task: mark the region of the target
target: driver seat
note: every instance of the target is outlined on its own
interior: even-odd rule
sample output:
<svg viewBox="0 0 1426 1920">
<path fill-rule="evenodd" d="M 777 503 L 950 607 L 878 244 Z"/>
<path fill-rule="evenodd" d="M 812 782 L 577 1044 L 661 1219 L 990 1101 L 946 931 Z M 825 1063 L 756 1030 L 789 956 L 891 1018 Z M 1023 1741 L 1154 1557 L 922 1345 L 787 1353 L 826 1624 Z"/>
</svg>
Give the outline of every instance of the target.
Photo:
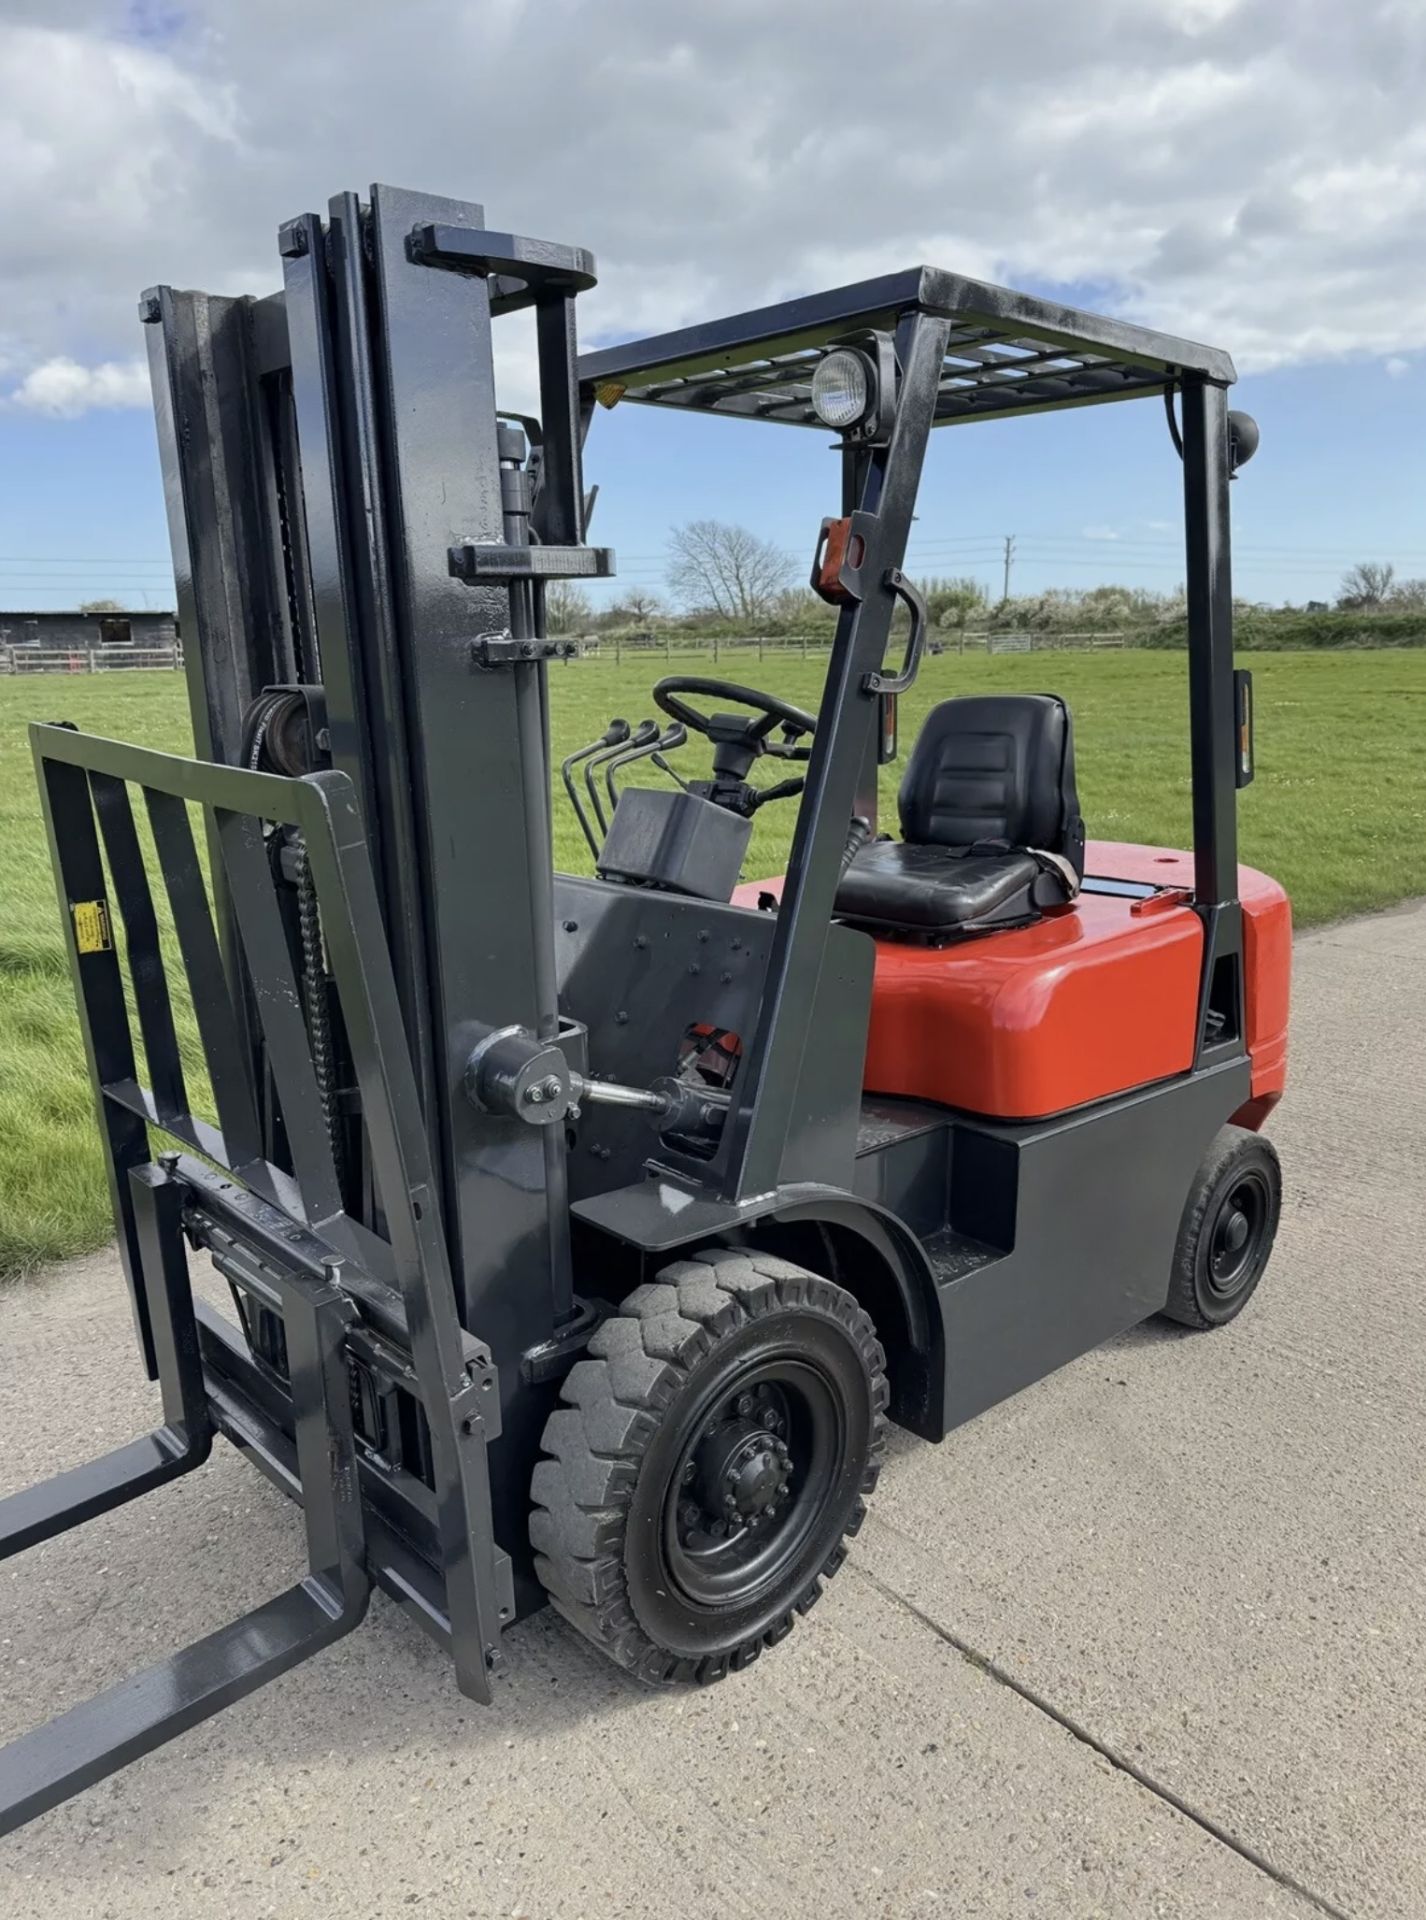
<svg viewBox="0 0 1426 1920">
<path fill-rule="evenodd" d="M 1076 791 L 1071 714 L 1057 695 L 960 696 L 937 705 L 926 718 L 899 789 L 898 804 L 903 839 L 875 841 L 856 854 L 839 883 L 835 915 L 870 931 L 939 945 L 952 938 L 1034 922 L 1048 908 L 1066 904 L 1078 894 L 1084 868 L 1084 827 Z"/>
</svg>

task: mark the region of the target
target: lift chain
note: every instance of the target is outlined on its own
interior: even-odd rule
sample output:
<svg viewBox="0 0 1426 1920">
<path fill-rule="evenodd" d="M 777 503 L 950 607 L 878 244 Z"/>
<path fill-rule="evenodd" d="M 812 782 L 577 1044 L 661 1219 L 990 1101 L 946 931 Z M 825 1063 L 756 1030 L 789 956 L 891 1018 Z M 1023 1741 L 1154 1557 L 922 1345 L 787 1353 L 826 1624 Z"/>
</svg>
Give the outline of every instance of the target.
<svg viewBox="0 0 1426 1920">
<path fill-rule="evenodd" d="M 336 1066 L 319 907 L 304 835 L 299 832 L 293 835 L 299 935 L 301 950 L 301 988 L 310 1041 L 312 1065 L 339 1186 L 343 1177 L 343 1146 L 341 1120 L 337 1107 Z"/>
</svg>

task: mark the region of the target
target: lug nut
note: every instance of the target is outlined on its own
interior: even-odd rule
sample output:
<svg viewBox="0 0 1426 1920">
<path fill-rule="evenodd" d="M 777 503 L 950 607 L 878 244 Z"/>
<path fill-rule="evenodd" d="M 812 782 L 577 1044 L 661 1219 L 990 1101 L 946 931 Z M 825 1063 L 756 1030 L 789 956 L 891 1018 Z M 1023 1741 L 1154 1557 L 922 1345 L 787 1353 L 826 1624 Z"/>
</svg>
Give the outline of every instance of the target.
<svg viewBox="0 0 1426 1920">
<path fill-rule="evenodd" d="M 739 1415 L 746 1417 L 752 1413 L 754 1405 L 753 1395 L 748 1391 L 739 1396 L 737 1403 L 737 1411 Z"/>
<path fill-rule="evenodd" d="M 690 1485 L 696 1476 L 696 1464 L 692 1459 L 685 1463 L 682 1473 L 682 1484 Z"/>
</svg>

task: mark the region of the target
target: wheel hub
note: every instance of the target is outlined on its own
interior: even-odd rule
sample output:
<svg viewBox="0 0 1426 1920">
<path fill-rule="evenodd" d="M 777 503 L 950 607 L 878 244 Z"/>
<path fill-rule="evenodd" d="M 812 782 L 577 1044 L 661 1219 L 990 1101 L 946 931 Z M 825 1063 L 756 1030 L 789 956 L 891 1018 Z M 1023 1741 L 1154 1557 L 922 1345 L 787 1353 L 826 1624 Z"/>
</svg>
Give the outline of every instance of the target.
<svg viewBox="0 0 1426 1920">
<path fill-rule="evenodd" d="M 728 1522 L 733 1525 L 755 1524 L 763 1515 L 773 1510 L 784 1497 L 793 1472 L 789 1447 L 781 1437 L 749 1422 L 740 1422 L 730 1430 L 723 1451 L 725 1456 L 714 1492 Z"/>
<path fill-rule="evenodd" d="M 1231 1188 L 1222 1203 L 1211 1233 L 1208 1251 L 1208 1282 L 1214 1293 L 1222 1297 L 1230 1297 L 1251 1273 L 1256 1250 L 1268 1213 L 1266 1193 L 1260 1182 L 1245 1177 Z"/>
<path fill-rule="evenodd" d="M 767 1525 L 788 1504 L 797 1468 L 788 1437 L 787 1411 L 778 1390 L 764 1386 L 736 1395 L 724 1404 L 708 1422 L 682 1470 L 678 1514 L 680 1533 L 687 1539 L 694 1536 L 723 1541 Z"/>
</svg>

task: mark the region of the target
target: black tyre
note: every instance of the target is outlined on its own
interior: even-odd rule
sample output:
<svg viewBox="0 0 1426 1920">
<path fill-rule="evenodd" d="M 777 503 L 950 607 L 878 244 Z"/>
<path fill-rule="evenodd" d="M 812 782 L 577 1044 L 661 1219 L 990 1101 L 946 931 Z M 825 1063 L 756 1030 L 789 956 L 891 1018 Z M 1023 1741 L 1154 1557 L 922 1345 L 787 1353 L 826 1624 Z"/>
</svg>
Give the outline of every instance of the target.
<svg viewBox="0 0 1426 1920">
<path fill-rule="evenodd" d="M 748 1251 L 714 1250 L 677 1262 L 634 1291 L 600 1328 L 562 1386 L 563 1406 L 549 1417 L 533 1479 L 530 1531 L 539 1576 L 560 1614 L 619 1664 L 648 1682 L 711 1681 L 746 1665 L 786 1634 L 840 1565 L 877 1479 L 885 1443 L 886 1361 L 869 1317 L 846 1291 L 783 1259 Z"/>
<path fill-rule="evenodd" d="M 1277 1154 L 1269 1139 L 1231 1124 L 1219 1131 L 1203 1160 L 1186 1202 L 1177 1240 L 1169 1298 L 1162 1311 L 1167 1318 L 1203 1330 L 1224 1325 L 1239 1315 L 1258 1285 L 1272 1250 L 1281 1207 L 1281 1172 Z"/>
</svg>

